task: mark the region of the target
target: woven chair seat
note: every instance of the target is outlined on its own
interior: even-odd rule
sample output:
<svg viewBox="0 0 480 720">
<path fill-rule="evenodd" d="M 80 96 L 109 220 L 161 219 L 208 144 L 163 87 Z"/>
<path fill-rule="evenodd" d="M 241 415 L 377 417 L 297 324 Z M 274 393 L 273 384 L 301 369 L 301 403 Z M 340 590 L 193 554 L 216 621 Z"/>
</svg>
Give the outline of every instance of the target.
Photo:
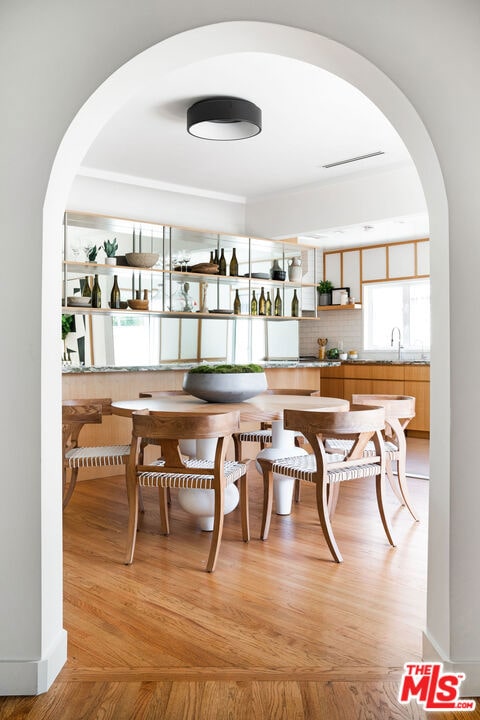
<svg viewBox="0 0 480 720">
<path fill-rule="evenodd" d="M 337 453 L 342 450 L 346 454 L 349 452 L 353 444 L 353 440 L 330 439 L 326 439 L 325 444 L 325 449 L 329 452 L 333 451 Z M 386 458 L 392 461 L 397 460 L 398 450 L 395 444 L 387 440 L 384 444 Z M 376 454 L 374 443 L 370 441 L 367 444 L 363 454 L 364 457 L 375 456 Z"/>
<path fill-rule="evenodd" d="M 68 450 L 65 454 L 65 460 L 69 468 L 75 469 L 78 468 L 121 465 L 126 463 L 126 460 L 130 452 L 130 445 L 117 445 L 115 446 L 78 447 Z"/>
<path fill-rule="evenodd" d="M 297 456 L 274 461 L 272 465 L 272 472 L 290 477 L 297 478 L 309 482 L 314 482 L 313 475 L 316 471 L 316 460 L 314 454 L 310 454 L 305 456 Z M 333 483 L 356 479 L 380 474 L 382 468 L 377 464 L 362 464 L 327 471 L 328 479 L 328 483 Z M 338 454 L 332 454 L 327 457 L 328 462 L 342 462 L 345 456 Z"/>
<path fill-rule="evenodd" d="M 213 489 L 213 475 L 200 475 L 193 473 L 182 473 L 178 472 L 172 473 L 152 472 L 137 472 L 138 483 L 142 486 L 155 487 L 209 489 Z M 246 472 L 246 465 L 233 461 L 226 461 L 224 464 L 224 473 L 226 485 L 230 485 L 240 479 Z M 213 461 L 197 459 L 189 459 L 185 461 L 186 467 L 191 469 L 200 468 L 206 469 L 213 468 Z M 166 463 L 161 459 L 150 464 L 161 467 Z"/>
<path fill-rule="evenodd" d="M 259 429 L 255 430 L 247 431 L 238 433 L 238 437 L 241 442 L 272 442 L 272 430 L 268 429 L 262 430 Z M 296 437 L 302 436 L 302 433 L 298 432 L 293 432 Z"/>
</svg>

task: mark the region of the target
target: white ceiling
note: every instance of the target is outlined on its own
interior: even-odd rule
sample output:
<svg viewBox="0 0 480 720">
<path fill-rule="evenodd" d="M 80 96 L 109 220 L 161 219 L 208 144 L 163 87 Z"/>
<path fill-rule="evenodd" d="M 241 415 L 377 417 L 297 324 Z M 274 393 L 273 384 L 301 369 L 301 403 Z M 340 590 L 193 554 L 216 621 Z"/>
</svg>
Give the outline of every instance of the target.
<svg viewBox="0 0 480 720">
<path fill-rule="evenodd" d="M 160 184 L 164 187 L 186 186 L 202 194 L 246 201 L 294 188 L 330 182 L 340 177 L 354 176 L 412 163 L 410 157 L 400 137 L 378 108 L 356 88 L 326 71 L 295 60 L 259 53 L 241 53 L 196 63 L 159 80 L 157 85 L 144 88 L 109 121 L 95 140 L 84 159 L 81 172 L 110 173 L 142 179 L 142 184 Z M 186 110 L 192 103 L 204 98 L 219 95 L 242 97 L 256 103 L 263 111 L 263 131 L 254 138 L 232 142 L 214 142 L 193 137 L 186 132 Z M 321 167 L 326 164 L 374 152 L 382 150 L 385 155 L 329 169 Z M 312 229 L 312 233 L 322 233 L 322 229 Z"/>
</svg>

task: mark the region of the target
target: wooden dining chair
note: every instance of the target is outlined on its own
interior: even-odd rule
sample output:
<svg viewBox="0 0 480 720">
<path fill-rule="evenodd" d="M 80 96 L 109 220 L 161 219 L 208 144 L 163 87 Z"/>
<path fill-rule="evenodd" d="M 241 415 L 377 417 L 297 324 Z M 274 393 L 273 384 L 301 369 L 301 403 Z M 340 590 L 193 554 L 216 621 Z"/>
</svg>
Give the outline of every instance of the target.
<svg viewBox="0 0 480 720">
<path fill-rule="evenodd" d="M 127 466 L 127 489 L 129 508 L 127 547 L 125 564 L 132 564 L 136 540 L 138 517 L 138 487 L 157 487 L 159 491 L 160 521 L 163 534 L 169 535 L 169 523 L 166 490 L 172 488 L 210 489 L 214 491 L 214 523 L 209 554 L 206 567 L 207 572 L 214 572 L 222 536 L 224 517 L 224 491 L 227 486 L 235 482 L 239 483 L 242 532 L 243 539 L 246 543 L 250 540 L 248 505 L 247 468 L 245 464 L 226 460 L 227 445 L 232 433 L 238 430 L 240 419 L 239 411 L 214 414 L 200 413 L 194 414 L 150 412 L 133 413 L 132 441 Z M 179 444 L 181 439 L 217 439 L 214 461 L 186 457 L 182 455 Z M 162 458 L 149 464 L 139 464 L 139 455 L 142 438 L 157 439 L 162 448 Z"/>
<path fill-rule="evenodd" d="M 271 521 L 273 498 L 273 473 L 296 478 L 315 485 L 317 505 L 321 528 L 330 551 L 335 561 L 341 563 L 343 559 L 334 536 L 328 503 L 329 499 L 329 488 L 336 484 L 351 480 L 375 478 L 377 502 L 382 523 L 390 545 L 395 545 L 383 502 L 385 470 L 385 454 L 382 433 L 385 422 L 385 411 L 383 407 L 370 407 L 353 405 L 349 411 L 339 412 L 325 412 L 284 410 L 284 425 L 286 429 L 299 431 L 305 436 L 314 452 L 308 455 L 274 460 L 258 459 L 263 471 L 264 491 L 261 538 L 267 540 Z M 340 454 L 327 453 L 324 442 L 329 438 L 348 439 L 352 441 L 348 451 Z M 368 442 L 373 442 L 375 454 L 367 458 L 363 453 Z"/>
<path fill-rule="evenodd" d="M 406 479 L 406 456 L 407 448 L 405 430 L 409 422 L 415 415 L 415 396 L 377 394 L 353 394 L 351 402 L 358 405 L 373 406 L 382 406 L 385 410 L 385 427 L 383 431 L 386 455 L 386 473 L 393 491 L 400 503 L 408 509 L 415 521 L 419 521 L 419 516 L 411 500 Z M 331 439 L 326 442 L 327 450 L 336 453 L 348 450 L 351 444 L 350 440 Z M 375 454 L 375 449 L 371 443 L 365 447 L 365 456 Z M 395 466 L 396 470 L 397 481 L 393 478 Z"/>
<path fill-rule="evenodd" d="M 62 404 L 63 465 L 63 509 L 67 506 L 73 494 L 77 481 L 79 469 L 89 467 L 125 465 L 130 451 L 130 445 L 92 446 L 79 445 L 79 436 L 84 425 L 93 424 L 101 424 L 104 416 L 112 414 L 111 403 L 111 398 L 64 400 Z M 67 474 L 70 470 L 70 480 L 67 487 Z"/>
</svg>

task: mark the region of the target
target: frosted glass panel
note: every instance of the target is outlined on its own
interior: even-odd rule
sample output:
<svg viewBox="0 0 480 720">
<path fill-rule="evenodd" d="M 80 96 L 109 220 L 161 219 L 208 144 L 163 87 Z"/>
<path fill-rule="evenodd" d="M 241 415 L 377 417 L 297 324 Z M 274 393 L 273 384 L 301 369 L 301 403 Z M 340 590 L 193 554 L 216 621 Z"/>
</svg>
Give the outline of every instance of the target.
<svg viewBox="0 0 480 720">
<path fill-rule="evenodd" d="M 349 287 L 351 296 L 355 298 L 357 302 L 361 302 L 360 285 L 360 250 L 356 250 L 343 253 L 343 287 Z"/>
<path fill-rule="evenodd" d="M 338 253 L 325 254 L 325 280 L 329 280 L 333 285 L 335 287 L 341 287 L 341 255 L 342 254 Z"/>
<path fill-rule="evenodd" d="M 206 360 L 211 359 L 227 359 L 229 340 L 229 321 L 225 320 L 208 320 L 202 320 L 201 341 L 201 357 Z M 191 322 L 195 322 L 193 319 Z"/>
<path fill-rule="evenodd" d="M 180 351 L 180 359 L 197 359 L 197 340 L 198 324 L 196 320 L 192 319 L 182 319 L 180 321 L 180 336 L 181 340 Z"/>
<path fill-rule="evenodd" d="M 388 250 L 389 266 L 389 278 L 402 278 L 415 276 L 415 250 L 414 243 L 410 243 L 406 244 L 389 246 Z"/>
<path fill-rule="evenodd" d="M 267 355 L 268 359 L 298 359 L 299 351 L 299 335 L 298 333 L 299 323 L 295 321 L 288 321 L 284 322 L 267 322 Z"/>
<path fill-rule="evenodd" d="M 386 247 L 379 247 L 377 248 L 367 248 L 362 251 L 362 278 L 364 281 L 373 280 L 381 280 L 386 279 Z"/>
<path fill-rule="evenodd" d="M 417 271 L 418 275 L 430 275 L 429 246 L 429 241 L 421 242 L 416 244 L 417 248 Z"/>
</svg>

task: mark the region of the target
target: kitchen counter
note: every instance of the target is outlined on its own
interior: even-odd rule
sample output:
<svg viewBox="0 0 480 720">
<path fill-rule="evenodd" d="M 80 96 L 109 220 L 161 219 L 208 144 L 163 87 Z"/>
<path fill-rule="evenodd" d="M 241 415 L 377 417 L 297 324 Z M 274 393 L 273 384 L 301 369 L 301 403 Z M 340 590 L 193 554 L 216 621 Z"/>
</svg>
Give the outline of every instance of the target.
<svg viewBox="0 0 480 720">
<path fill-rule="evenodd" d="M 172 371 L 186 371 L 201 364 L 197 362 L 189 363 L 174 363 L 146 366 L 129 366 L 125 367 L 109 366 L 86 366 L 62 365 L 62 373 L 69 374 L 81 373 L 85 374 L 102 373 L 118 373 L 141 372 Z M 301 361 L 289 360 L 287 361 L 272 361 L 258 362 L 257 364 L 267 369 L 272 369 L 279 368 L 283 369 L 294 368 L 309 368 L 332 367 L 339 366 L 343 363 L 339 361 Z M 220 363 L 210 363 L 213 364 L 222 364 Z"/>
</svg>

